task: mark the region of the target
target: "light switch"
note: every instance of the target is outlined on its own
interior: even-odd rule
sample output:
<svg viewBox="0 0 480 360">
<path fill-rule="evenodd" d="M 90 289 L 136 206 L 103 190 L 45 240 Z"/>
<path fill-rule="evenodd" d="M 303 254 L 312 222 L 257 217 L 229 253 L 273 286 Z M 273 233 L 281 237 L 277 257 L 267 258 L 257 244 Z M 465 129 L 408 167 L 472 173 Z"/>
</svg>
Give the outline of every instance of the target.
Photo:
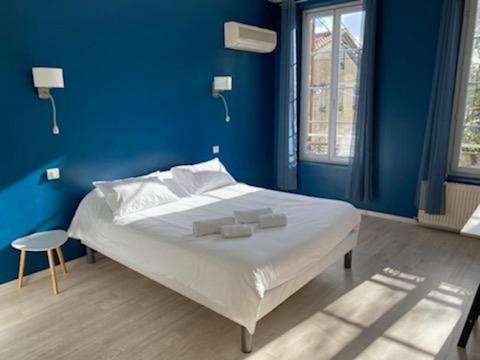
<svg viewBox="0 0 480 360">
<path fill-rule="evenodd" d="M 59 168 L 51 168 L 46 170 L 47 178 L 49 180 L 56 180 L 60 178 L 60 172 Z"/>
<path fill-rule="evenodd" d="M 215 145 L 214 147 L 213 145 L 213 154 L 216 154 L 220 153 L 220 147 L 219 145 Z"/>
</svg>

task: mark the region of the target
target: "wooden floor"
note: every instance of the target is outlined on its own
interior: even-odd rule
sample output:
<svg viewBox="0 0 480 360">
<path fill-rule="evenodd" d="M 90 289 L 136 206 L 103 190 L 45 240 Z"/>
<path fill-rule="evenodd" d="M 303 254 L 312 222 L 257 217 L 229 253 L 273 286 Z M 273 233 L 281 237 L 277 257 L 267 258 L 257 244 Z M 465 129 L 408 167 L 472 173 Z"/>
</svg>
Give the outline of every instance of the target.
<svg viewBox="0 0 480 360">
<path fill-rule="evenodd" d="M 15 282 L 0 286 L 0 359 L 50 359 L 86 360 L 95 359 L 266 359 L 449 359 L 480 359 L 480 329 L 476 325 L 466 351 L 456 349 L 456 343 L 480 276 L 480 241 L 403 223 L 364 217 L 359 245 L 355 252 L 352 271 L 345 271 L 340 261 L 328 269 L 260 322 L 254 340 L 254 352 L 248 355 L 242 354 L 239 348 L 240 331 L 239 326 L 207 309 L 106 258 L 102 258 L 94 265 L 87 265 L 83 258 L 70 264 L 69 275 L 59 275 L 60 295 L 53 296 L 48 272 L 25 279 L 25 288 L 17 289 Z"/>
</svg>

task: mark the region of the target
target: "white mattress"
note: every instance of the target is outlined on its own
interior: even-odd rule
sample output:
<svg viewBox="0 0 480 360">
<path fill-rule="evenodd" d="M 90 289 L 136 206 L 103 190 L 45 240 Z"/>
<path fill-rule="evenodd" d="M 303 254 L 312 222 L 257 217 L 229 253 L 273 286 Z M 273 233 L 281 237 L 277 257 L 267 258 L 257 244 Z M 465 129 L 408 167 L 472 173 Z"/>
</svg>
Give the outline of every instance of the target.
<svg viewBox="0 0 480 360">
<path fill-rule="evenodd" d="M 267 292 L 293 279 L 299 274 L 313 267 L 331 252 L 359 226 L 360 216 L 354 207 L 347 203 L 267 190 L 242 184 L 234 184 L 199 196 L 187 197 L 175 202 L 132 215 L 119 224 L 114 224 L 112 213 L 97 191 L 92 191 L 81 203 L 69 229 L 70 236 L 81 240 L 87 245 L 129 266 L 159 282 L 226 316 L 245 327 L 253 334 L 259 316 L 262 300 Z M 191 231 L 192 221 L 232 215 L 233 210 L 250 209 L 270 206 L 276 212 L 286 213 L 289 222 L 287 227 L 274 229 L 255 229 L 253 237 L 240 239 L 223 239 L 218 235 L 195 238 Z"/>
</svg>

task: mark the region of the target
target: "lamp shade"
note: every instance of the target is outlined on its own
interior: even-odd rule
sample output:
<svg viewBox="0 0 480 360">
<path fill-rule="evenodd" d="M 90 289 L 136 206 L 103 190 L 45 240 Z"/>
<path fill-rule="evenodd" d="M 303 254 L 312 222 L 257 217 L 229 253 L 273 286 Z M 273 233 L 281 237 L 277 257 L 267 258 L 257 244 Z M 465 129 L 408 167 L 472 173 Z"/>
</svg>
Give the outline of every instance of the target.
<svg viewBox="0 0 480 360">
<path fill-rule="evenodd" d="M 34 84 L 35 88 L 64 88 L 63 69 L 59 68 L 52 68 L 34 67 L 32 69 Z"/>
</svg>

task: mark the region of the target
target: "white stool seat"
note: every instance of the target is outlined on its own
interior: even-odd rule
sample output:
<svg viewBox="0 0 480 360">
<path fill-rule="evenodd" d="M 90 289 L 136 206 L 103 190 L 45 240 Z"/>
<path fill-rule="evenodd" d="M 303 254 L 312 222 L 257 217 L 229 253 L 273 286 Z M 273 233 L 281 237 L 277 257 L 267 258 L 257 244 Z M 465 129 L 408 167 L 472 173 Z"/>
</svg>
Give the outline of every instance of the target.
<svg viewBox="0 0 480 360">
<path fill-rule="evenodd" d="M 34 252 L 39 252 L 46 251 L 58 248 L 62 245 L 67 241 L 68 237 L 66 232 L 62 230 L 55 230 L 51 231 L 41 232 L 26 236 L 13 241 L 11 245 L 15 248 L 19 250 L 29 251 Z"/>
</svg>

